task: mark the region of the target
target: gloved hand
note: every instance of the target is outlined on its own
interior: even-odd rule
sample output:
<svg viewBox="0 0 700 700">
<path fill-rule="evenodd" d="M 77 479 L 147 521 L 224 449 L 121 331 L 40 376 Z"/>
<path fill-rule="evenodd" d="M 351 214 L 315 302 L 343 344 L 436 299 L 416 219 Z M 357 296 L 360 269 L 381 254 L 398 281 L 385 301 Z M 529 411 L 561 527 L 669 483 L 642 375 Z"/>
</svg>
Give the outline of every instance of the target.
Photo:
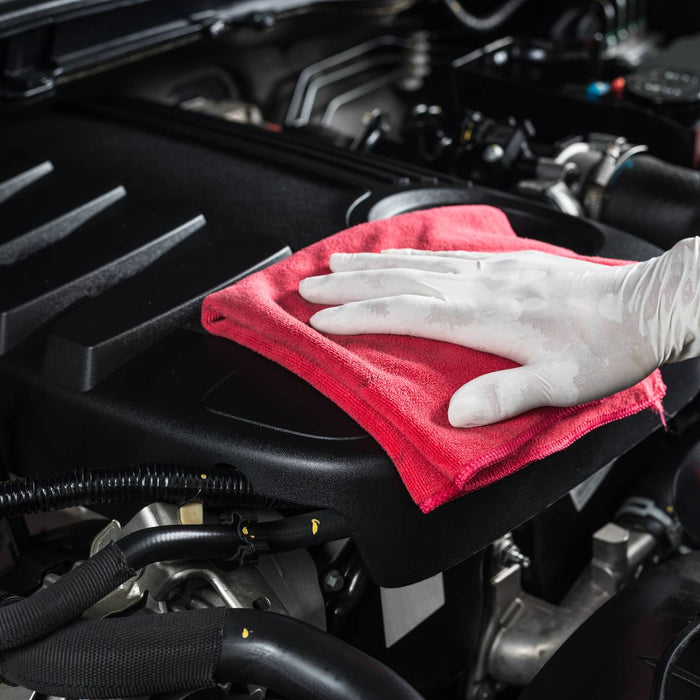
<svg viewBox="0 0 700 700">
<path fill-rule="evenodd" d="M 490 424 L 540 406 L 570 406 L 601 398 L 636 384 L 660 365 L 700 354 L 700 238 L 686 239 L 658 258 L 623 266 L 611 266 L 531 251 L 503 254 L 391 250 L 376 254 L 332 254 L 330 261 L 331 275 L 302 279 L 298 292 L 311 303 L 342 306 L 320 310 L 309 321 L 317 331 L 334 334 L 386 333 L 415 336 L 454 343 L 515 360 L 521 367 L 487 374 L 470 381 L 455 392 L 449 404 L 448 419 L 455 428 Z"/>
</svg>

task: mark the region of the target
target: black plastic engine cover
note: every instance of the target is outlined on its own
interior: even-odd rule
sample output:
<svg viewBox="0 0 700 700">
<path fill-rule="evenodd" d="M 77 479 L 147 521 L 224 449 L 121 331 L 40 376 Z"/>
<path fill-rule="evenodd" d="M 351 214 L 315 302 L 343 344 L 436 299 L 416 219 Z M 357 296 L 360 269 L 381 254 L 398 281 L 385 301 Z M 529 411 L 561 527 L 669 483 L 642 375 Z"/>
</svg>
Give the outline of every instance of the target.
<svg viewBox="0 0 700 700">
<path fill-rule="evenodd" d="M 2 454 L 13 473 L 31 475 L 53 474 L 70 468 L 155 462 L 206 466 L 221 463 L 241 468 L 260 492 L 299 504 L 337 509 L 345 518 L 375 581 L 384 587 L 410 584 L 455 564 L 546 507 L 572 487 L 659 428 L 659 420 L 650 411 L 601 428 L 563 452 L 532 465 L 498 483 L 423 515 L 414 505 L 385 454 L 369 436 L 328 400 L 287 371 L 231 342 L 204 334 L 198 323 L 202 296 L 299 248 L 357 222 L 433 205 L 483 202 L 503 207 L 518 233 L 589 253 L 641 260 L 659 251 L 629 235 L 561 215 L 525 201 L 456 182 L 387 159 L 346 152 L 289 134 L 269 132 L 164 107 L 128 102 L 95 108 L 57 107 L 3 118 L 0 125 L 0 399 Z M 700 384 L 697 362 L 665 368 L 668 413 L 675 413 L 694 396 Z"/>
</svg>

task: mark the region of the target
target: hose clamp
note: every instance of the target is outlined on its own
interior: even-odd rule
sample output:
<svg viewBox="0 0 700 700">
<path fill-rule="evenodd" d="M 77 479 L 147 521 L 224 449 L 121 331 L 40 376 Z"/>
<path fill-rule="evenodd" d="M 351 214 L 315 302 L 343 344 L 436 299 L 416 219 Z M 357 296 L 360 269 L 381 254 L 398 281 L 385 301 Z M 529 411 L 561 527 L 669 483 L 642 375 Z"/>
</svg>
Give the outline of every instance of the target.
<svg viewBox="0 0 700 700">
<path fill-rule="evenodd" d="M 615 516 L 615 520 L 628 519 L 642 524 L 646 521 L 656 522 L 666 536 L 672 548 L 676 548 L 680 545 L 682 537 L 682 529 L 679 522 L 649 498 L 635 496 L 627 499 L 622 505 Z"/>
<path fill-rule="evenodd" d="M 590 175 L 583 198 L 584 211 L 588 217 L 596 220 L 600 219 L 606 190 L 616 174 L 623 165 L 635 156 L 648 151 L 647 145 L 630 144 L 624 137 L 615 137 L 604 134 L 591 134 L 589 144 L 590 150 L 601 152 L 601 157 Z"/>
</svg>

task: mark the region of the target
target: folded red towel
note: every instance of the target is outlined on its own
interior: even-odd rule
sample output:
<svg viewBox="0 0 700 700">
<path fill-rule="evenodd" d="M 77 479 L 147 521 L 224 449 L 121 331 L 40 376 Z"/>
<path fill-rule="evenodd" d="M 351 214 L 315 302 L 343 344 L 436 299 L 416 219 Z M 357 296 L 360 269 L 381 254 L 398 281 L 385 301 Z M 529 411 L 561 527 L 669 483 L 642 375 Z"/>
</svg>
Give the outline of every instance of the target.
<svg viewBox="0 0 700 700">
<path fill-rule="evenodd" d="M 503 212 L 486 206 L 459 206 L 420 211 L 362 225 L 344 231 L 311 246 L 278 263 L 206 298 L 201 312 L 204 328 L 255 350 L 299 375 L 339 405 L 378 441 L 392 459 L 412 497 L 425 513 L 461 494 L 482 487 L 567 446 L 596 427 L 653 406 L 660 412 L 665 387 L 658 371 L 639 384 L 606 399 L 571 408 L 541 408 L 492 426 L 467 429 L 452 428 L 447 421 L 447 405 L 454 391 L 478 375 L 516 366 L 512 361 L 445 342 L 390 335 L 328 336 L 309 327 L 308 320 L 320 307 L 304 301 L 297 290 L 300 279 L 329 272 L 328 259 L 332 252 L 376 252 L 388 248 L 413 248 L 439 250 L 507 251 L 532 249 L 576 258 L 571 251 L 516 236 Z M 598 262 L 614 265 L 618 262 L 594 258 Z"/>
</svg>

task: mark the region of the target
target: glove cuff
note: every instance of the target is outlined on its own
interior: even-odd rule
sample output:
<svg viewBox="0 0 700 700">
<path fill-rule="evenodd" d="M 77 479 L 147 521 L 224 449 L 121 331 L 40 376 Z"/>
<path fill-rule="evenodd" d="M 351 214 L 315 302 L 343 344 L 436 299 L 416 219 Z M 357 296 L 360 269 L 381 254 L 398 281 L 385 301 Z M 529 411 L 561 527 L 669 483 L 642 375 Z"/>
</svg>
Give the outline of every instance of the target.
<svg viewBox="0 0 700 700">
<path fill-rule="evenodd" d="M 655 312 L 648 317 L 647 330 L 651 339 L 657 338 L 659 363 L 676 362 L 700 355 L 700 237 L 683 239 L 663 255 L 653 261 L 655 270 L 654 281 L 647 291 L 648 303 L 644 305 L 645 311 L 649 309 L 649 301 L 656 306 Z"/>
</svg>

